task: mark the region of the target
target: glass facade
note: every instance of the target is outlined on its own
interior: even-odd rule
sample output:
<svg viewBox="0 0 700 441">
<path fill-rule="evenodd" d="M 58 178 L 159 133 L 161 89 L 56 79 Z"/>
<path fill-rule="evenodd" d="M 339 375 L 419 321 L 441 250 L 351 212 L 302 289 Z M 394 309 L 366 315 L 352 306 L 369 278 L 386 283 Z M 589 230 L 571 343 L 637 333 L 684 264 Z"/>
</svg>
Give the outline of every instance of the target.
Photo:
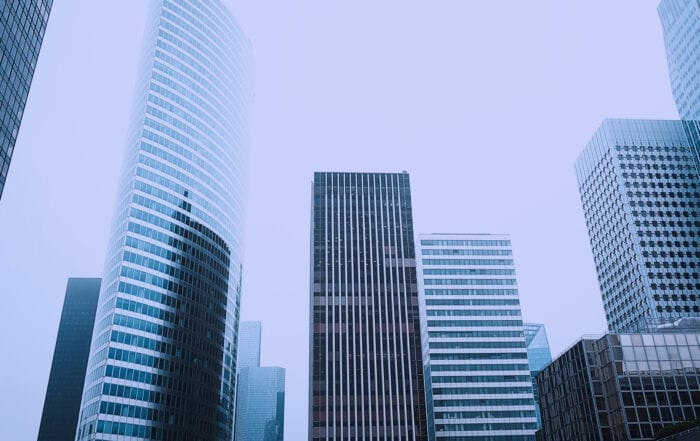
<svg viewBox="0 0 700 441">
<path fill-rule="evenodd" d="M 534 398 L 535 399 L 538 428 L 541 428 L 541 416 L 538 403 L 538 395 L 536 381 L 536 375 L 552 361 L 551 354 L 545 329 L 543 324 L 538 324 L 524 323 L 524 329 L 528 355 L 528 360 L 530 368 L 533 386 Z"/>
<path fill-rule="evenodd" d="M 407 173 L 315 173 L 312 193 L 310 327 L 310 359 L 309 440 L 348 440 L 361 439 L 423 441 L 427 439 L 425 398 L 421 351 L 419 307 L 409 177 Z"/>
<path fill-rule="evenodd" d="M 261 335 L 261 322 L 243 321 L 239 324 L 238 341 L 237 367 L 241 369 L 245 367 L 260 367 Z"/>
<path fill-rule="evenodd" d="M 505 235 L 432 234 L 420 236 L 420 248 L 421 296 L 425 370 L 429 399 L 431 438 L 440 441 L 528 441 L 533 440 L 537 424 L 527 346 L 524 332 L 510 239 Z"/>
<path fill-rule="evenodd" d="M 78 440 L 231 440 L 233 428 L 236 352 L 241 283 L 241 261 L 246 184 L 249 113 L 252 96 L 250 68 L 250 44 L 223 1 L 155 0 L 147 23 L 141 75 L 138 83 L 132 127 L 127 146 L 104 273 L 78 427 Z"/>
<path fill-rule="evenodd" d="M 700 417 L 700 327 L 696 324 L 692 327 L 650 329 L 639 333 L 608 334 L 600 338 L 584 338 L 540 373 L 537 377 L 543 421 L 543 430 L 538 433 L 538 440 L 603 440 L 607 441 L 652 440 L 663 427 Z"/>
<path fill-rule="evenodd" d="M 672 91 L 680 117 L 684 122 L 689 137 L 693 140 L 696 163 L 696 167 L 700 170 L 700 88 L 697 83 L 700 76 L 700 0 L 662 0 L 658 7 L 658 11 L 662 26 L 669 73 Z"/>
<path fill-rule="evenodd" d="M 698 84 L 700 77 L 700 0 L 662 0 L 658 7 L 658 11 L 662 26 L 672 91 L 681 119 L 692 120 L 700 120 L 700 88 Z"/>
<path fill-rule="evenodd" d="M 236 420 L 235 441 L 282 441 L 284 433 L 285 372 L 284 368 L 274 367 L 242 367 L 238 375 L 237 415 Z"/>
<path fill-rule="evenodd" d="M 640 321 L 648 319 L 700 316 L 700 175 L 692 150 L 693 144 L 682 121 L 622 120 L 605 120 L 576 162 L 577 176 L 609 329 L 614 330 L 634 329 Z"/>
<path fill-rule="evenodd" d="M 67 285 L 46 394 L 37 441 L 74 440 L 80 407 L 83 388 L 100 289 L 101 278 L 69 278 Z"/>
<path fill-rule="evenodd" d="M 10 1 L 2 0 L 0 4 L 0 198 L 2 195 L 32 80 L 53 1 L 49 0 L 25 1 Z"/>
</svg>

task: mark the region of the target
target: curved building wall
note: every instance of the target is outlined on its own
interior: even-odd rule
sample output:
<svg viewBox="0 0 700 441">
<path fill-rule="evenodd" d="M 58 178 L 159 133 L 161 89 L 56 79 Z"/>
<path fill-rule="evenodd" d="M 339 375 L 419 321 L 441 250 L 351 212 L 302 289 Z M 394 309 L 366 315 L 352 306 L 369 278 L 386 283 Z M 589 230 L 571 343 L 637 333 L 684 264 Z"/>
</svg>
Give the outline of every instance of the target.
<svg viewBox="0 0 700 441">
<path fill-rule="evenodd" d="M 126 152 L 93 337 L 78 427 L 78 440 L 147 439 L 176 440 L 230 440 L 232 434 L 241 274 L 242 232 L 245 205 L 249 110 L 252 97 L 249 43 L 223 1 L 156 0 L 149 15 L 131 130 Z"/>
</svg>

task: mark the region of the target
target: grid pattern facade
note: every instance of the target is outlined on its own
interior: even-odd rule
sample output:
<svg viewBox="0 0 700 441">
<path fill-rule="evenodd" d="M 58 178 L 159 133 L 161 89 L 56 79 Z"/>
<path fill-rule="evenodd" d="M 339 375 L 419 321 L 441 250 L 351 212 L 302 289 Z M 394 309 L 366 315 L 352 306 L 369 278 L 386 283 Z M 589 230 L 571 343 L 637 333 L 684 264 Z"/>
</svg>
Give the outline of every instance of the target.
<svg viewBox="0 0 700 441">
<path fill-rule="evenodd" d="M 700 180 L 691 142 L 681 121 L 605 120 L 576 162 L 577 176 L 609 329 L 614 330 L 633 329 L 639 322 L 649 318 L 673 318 L 700 315 Z"/>
<path fill-rule="evenodd" d="M 560 357 L 538 376 L 543 419 L 543 430 L 538 433 L 538 440 L 561 440 L 576 439 L 614 441 L 652 440 L 664 427 L 700 417 L 700 332 L 696 329 L 665 332 L 622 334 L 610 334 L 598 339 L 584 339 Z"/>
<path fill-rule="evenodd" d="M 681 118 L 689 120 L 700 120 L 700 67 L 700 0 L 663 0 L 658 7 L 658 11 L 662 26 L 669 73 L 673 95 Z"/>
<path fill-rule="evenodd" d="M 431 424 L 434 428 L 434 439 L 438 441 L 533 441 L 537 423 L 531 377 L 510 240 L 506 235 L 495 235 L 432 234 L 420 236 L 422 293 L 425 304 L 424 319 L 424 341 L 427 341 L 428 379 L 431 386 Z"/>
<path fill-rule="evenodd" d="M 53 1 L 47 0 L 27 1 L 0 1 L 0 167 L 0 198 L 2 195 L 32 80 Z"/>
<path fill-rule="evenodd" d="M 602 441 L 602 433 L 599 426 L 597 410 L 592 388 L 591 369 L 589 365 L 595 361 L 589 355 L 592 351 L 593 339 L 582 339 L 563 353 L 537 375 L 538 403 L 541 411 L 542 427 L 537 433 L 537 441 Z"/>
<path fill-rule="evenodd" d="M 536 375 L 552 361 L 551 354 L 545 329 L 543 324 L 538 324 L 524 323 L 524 330 L 528 353 L 528 361 L 531 373 L 536 410 L 537 417 L 538 429 L 541 428 L 541 415 L 538 403 L 538 394 L 536 380 Z"/>
<path fill-rule="evenodd" d="M 240 299 L 242 236 L 248 137 L 248 115 L 252 95 L 249 71 L 249 42 L 222 1 L 154 0 L 148 22 L 133 122 L 127 147 L 100 296 L 78 430 L 78 440 L 231 440 L 233 428 L 237 333 Z"/>
<path fill-rule="evenodd" d="M 96 278 L 70 278 L 67 285 L 48 384 L 37 441 L 75 440 L 76 428 L 79 414 L 84 381 L 99 295 L 101 279 Z"/>
<path fill-rule="evenodd" d="M 238 376 L 237 412 L 235 434 L 235 441 L 283 441 L 284 431 L 285 369 L 277 367 L 242 367 Z"/>
<path fill-rule="evenodd" d="M 422 441 L 427 439 L 425 398 L 420 340 L 420 320 L 409 177 L 406 173 L 330 173 L 315 173 L 312 192 L 310 338 L 310 383 L 309 440 L 383 440 Z"/>
</svg>

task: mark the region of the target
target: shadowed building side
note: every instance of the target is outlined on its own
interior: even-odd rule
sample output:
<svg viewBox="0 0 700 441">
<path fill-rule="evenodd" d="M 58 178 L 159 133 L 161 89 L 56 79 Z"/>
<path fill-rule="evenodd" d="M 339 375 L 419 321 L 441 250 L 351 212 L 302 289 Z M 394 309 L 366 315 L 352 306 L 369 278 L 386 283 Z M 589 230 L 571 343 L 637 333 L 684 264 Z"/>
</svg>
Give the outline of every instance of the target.
<svg viewBox="0 0 700 441">
<path fill-rule="evenodd" d="M 69 278 L 67 285 L 46 394 L 37 441 L 74 441 L 90 347 L 100 289 L 101 278 Z"/>
</svg>

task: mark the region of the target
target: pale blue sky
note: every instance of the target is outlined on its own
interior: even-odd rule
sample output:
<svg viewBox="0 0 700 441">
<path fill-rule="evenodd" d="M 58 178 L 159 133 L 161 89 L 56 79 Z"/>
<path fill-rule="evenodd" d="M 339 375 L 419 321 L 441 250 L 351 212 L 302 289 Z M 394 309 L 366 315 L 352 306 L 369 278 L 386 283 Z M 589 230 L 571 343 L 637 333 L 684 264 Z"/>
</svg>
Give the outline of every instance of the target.
<svg viewBox="0 0 700 441">
<path fill-rule="evenodd" d="M 605 117 L 675 119 L 677 115 L 670 91 L 656 0 L 505 1 L 447 0 L 435 2 L 399 1 L 231 1 L 236 16 L 253 43 L 256 83 L 242 319 L 263 321 L 262 363 L 287 368 L 286 440 L 306 439 L 308 355 L 308 272 L 310 181 L 314 170 L 407 171 L 411 174 L 416 232 L 511 233 L 525 320 L 545 323 L 554 355 L 585 334 L 605 331 L 604 316 L 573 168 L 574 160 Z M 0 273 L 3 319 L 0 323 L 0 440 L 36 439 L 66 281 L 71 276 L 101 276 L 140 52 L 146 2 L 142 0 L 55 0 L 0 209 Z"/>
</svg>

